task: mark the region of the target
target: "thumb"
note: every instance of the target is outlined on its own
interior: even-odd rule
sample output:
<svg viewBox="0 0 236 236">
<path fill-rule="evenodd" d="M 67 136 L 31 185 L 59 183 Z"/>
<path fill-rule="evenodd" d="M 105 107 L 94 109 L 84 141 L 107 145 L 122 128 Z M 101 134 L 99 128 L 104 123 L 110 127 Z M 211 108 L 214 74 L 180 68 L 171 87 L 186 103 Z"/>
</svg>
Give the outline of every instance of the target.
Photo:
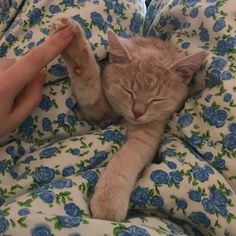
<svg viewBox="0 0 236 236">
<path fill-rule="evenodd" d="M 11 127 L 12 130 L 22 123 L 25 118 L 30 115 L 39 103 L 41 101 L 43 89 L 43 86 L 46 79 L 46 75 L 43 73 L 41 73 L 24 88 L 20 93 L 16 99 L 11 112 L 9 115 L 9 123 Z"/>
</svg>

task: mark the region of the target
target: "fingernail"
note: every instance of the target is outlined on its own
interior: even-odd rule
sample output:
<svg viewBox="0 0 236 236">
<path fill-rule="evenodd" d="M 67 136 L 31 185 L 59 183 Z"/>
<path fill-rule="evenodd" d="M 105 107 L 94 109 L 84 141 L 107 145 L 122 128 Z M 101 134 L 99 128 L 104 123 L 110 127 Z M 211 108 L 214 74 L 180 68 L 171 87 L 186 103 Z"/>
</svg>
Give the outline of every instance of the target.
<svg viewBox="0 0 236 236">
<path fill-rule="evenodd" d="M 61 29 L 61 33 L 62 37 L 66 38 L 70 38 L 72 35 L 72 29 L 69 27 L 64 28 L 62 31 Z"/>
</svg>

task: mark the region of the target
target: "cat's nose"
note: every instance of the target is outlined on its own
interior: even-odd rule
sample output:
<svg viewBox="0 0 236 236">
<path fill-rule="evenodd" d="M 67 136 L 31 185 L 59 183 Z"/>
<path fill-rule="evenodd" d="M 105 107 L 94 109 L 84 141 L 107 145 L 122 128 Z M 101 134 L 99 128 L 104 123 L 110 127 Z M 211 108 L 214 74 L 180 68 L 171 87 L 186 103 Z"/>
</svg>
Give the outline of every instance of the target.
<svg viewBox="0 0 236 236">
<path fill-rule="evenodd" d="M 137 119 L 143 115 L 144 113 L 144 112 L 136 110 L 133 109 L 132 111 L 135 119 Z"/>
</svg>

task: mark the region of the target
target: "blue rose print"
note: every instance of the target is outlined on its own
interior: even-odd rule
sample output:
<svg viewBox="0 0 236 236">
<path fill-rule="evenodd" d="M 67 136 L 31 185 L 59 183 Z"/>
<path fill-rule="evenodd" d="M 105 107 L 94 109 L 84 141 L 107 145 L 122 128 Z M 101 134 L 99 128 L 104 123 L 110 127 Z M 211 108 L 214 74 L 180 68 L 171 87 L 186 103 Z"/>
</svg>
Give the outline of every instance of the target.
<svg viewBox="0 0 236 236">
<path fill-rule="evenodd" d="M 135 12 L 133 15 L 133 16 L 131 20 L 130 26 L 129 26 L 131 31 L 135 33 L 138 33 L 139 32 L 143 22 L 143 19 L 140 13 Z"/>
<path fill-rule="evenodd" d="M 200 1 L 198 0 L 185 0 L 185 6 L 190 7 L 191 7 L 195 5 Z"/>
<path fill-rule="evenodd" d="M 230 50 L 235 48 L 236 46 L 236 37 L 228 37 L 226 40 L 226 44 L 228 49 Z"/>
<path fill-rule="evenodd" d="M 190 44 L 189 42 L 186 42 L 182 43 L 181 47 L 184 49 L 185 49 L 189 48 Z"/>
<path fill-rule="evenodd" d="M 133 235 L 138 236 L 150 236 L 149 232 L 146 229 L 133 225 L 129 226 L 128 228 L 117 234 L 117 236 L 129 236 Z"/>
<path fill-rule="evenodd" d="M 159 23 L 161 27 L 165 27 L 167 25 L 167 21 L 162 15 L 159 20 Z"/>
<path fill-rule="evenodd" d="M 0 45 L 0 57 L 2 57 L 6 56 L 7 51 L 7 47 L 4 45 Z"/>
<path fill-rule="evenodd" d="M 209 83 L 205 85 L 208 87 L 212 87 L 215 86 L 219 84 L 221 79 L 221 71 L 217 69 L 212 69 L 208 74 L 209 80 L 205 81 Z"/>
<path fill-rule="evenodd" d="M 226 93 L 223 98 L 224 101 L 227 102 L 231 101 L 232 97 L 232 94 L 228 93 Z"/>
<path fill-rule="evenodd" d="M 198 8 L 194 8 L 190 11 L 189 16 L 192 18 L 196 18 L 197 17 L 199 12 Z"/>
<path fill-rule="evenodd" d="M 200 202 L 201 200 L 201 193 L 200 195 L 199 191 L 195 190 L 190 190 L 188 194 L 190 199 L 193 201 Z"/>
<path fill-rule="evenodd" d="M 200 212 L 192 212 L 190 216 L 190 219 L 195 223 L 203 225 L 205 228 L 209 227 L 211 222 L 209 218 L 204 214 L 206 213 Z"/>
<path fill-rule="evenodd" d="M 21 156 L 25 154 L 25 148 L 23 146 L 19 146 L 17 152 L 18 150 L 18 154 Z"/>
<path fill-rule="evenodd" d="M 215 206 L 212 200 L 208 199 L 209 198 L 205 198 L 202 200 L 202 204 L 205 211 L 211 214 L 215 214 L 216 210 Z"/>
<path fill-rule="evenodd" d="M 160 196 L 153 196 L 152 198 L 151 196 L 150 203 L 151 205 L 156 207 L 160 207 L 159 208 L 164 206 L 164 199 Z"/>
<path fill-rule="evenodd" d="M 168 160 L 167 164 L 170 169 L 176 169 L 177 168 L 177 164 L 175 162 L 169 161 Z"/>
<path fill-rule="evenodd" d="M 17 37 L 12 34 L 8 34 L 6 37 L 6 41 L 10 43 L 14 43 L 12 42 L 16 41 L 17 38 L 15 38 Z"/>
<path fill-rule="evenodd" d="M 49 158 L 55 155 L 55 154 L 60 152 L 59 148 L 55 147 L 50 147 L 48 148 L 47 148 L 40 152 L 39 157 L 40 155 L 40 159 L 47 158 Z"/>
<path fill-rule="evenodd" d="M 180 184 L 180 183 L 183 179 L 183 177 L 182 177 L 180 172 L 178 171 L 173 171 L 169 173 L 170 179 L 174 184 Z"/>
<path fill-rule="evenodd" d="M 49 132 L 52 130 L 52 124 L 51 120 L 46 117 L 44 119 L 43 117 L 42 123 L 42 127 L 44 131 Z"/>
<path fill-rule="evenodd" d="M 114 141 L 120 142 L 124 141 L 125 137 L 124 135 L 118 132 L 110 130 L 106 130 L 103 134 L 103 136 L 106 142 L 107 140 L 107 142 Z"/>
<path fill-rule="evenodd" d="M 45 95 L 43 95 L 43 97 L 39 105 L 39 108 L 46 112 L 50 110 L 52 108 L 53 104 L 50 97 Z"/>
<path fill-rule="evenodd" d="M 138 206 L 142 206 L 146 204 L 147 204 L 148 200 L 149 200 L 149 196 L 148 189 L 139 187 L 135 189 L 131 195 L 131 200 L 134 204 Z"/>
<path fill-rule="evenodd" d="M 236 134 L 229 134 L 225 136 L 223 140 L 223 144 L 225 148 L 227 148 L 229 150 L 234 150 L 236 147 Z"/>
<path fill-rule="evenodd" d="M 51 230 L 49 226 L 45 224 L 37 224 L 37 226 L 36 224 L 32 230 L 31 235 L 34 236 L 42 236 L 40 235 L 46 236 L 50 236 L 52 235 Z"/>
<path fill-rule="evenodd" d="M 224 207 L 219 207 L 219 209 L 218 210 L 221 216 L 226 217 L 228 216 L 228 210 Z"/>
<path fill-rule="evenodd" d="M 220 31 L 221 30 L 226 26 L 225 21 L 224 19 L 220 19 L 216 21 L 213 26 L 213 30 L 216 32 Z"/>
<path fill-rule="evenodd" d="M 86 38 L 89 39 L 92 37 L 92 32 L 87 28 L 83 28 L 85 35 Z"/>
<path fill-rule="evenodd" d="M 81 219 L 79 216 L 75 217 L 67 216 L 58 216 L 59 223 L 63 226 L 62 227 L 68 228 L 77 227 L 80 225 Z"/>
<path fill-rule="evenodd" d="M 105 3 L 106 8 L 110 9 L 109 10 L 113 9 L 113 2 L 111 0 L 107 0 Z"/>
<path fill-rule="evenodd" d="M 205 16 L 209 18 L 210 17 L 214 16 L 218 11 L 218 7 L 215 5 L 211 5 L 207 7 L 204 12 Z"/>
<path fill-rule="evenodd" d="M 79 156 L 80 154 L 80 149 L 76 148 L 74 148 L 71 150 L 71 154 L 74 155 Z"/>
<path fill-rule="evenodd" d="M 229 129 L 231 133 L 232 132 L 234 134 L 236 134 L 236 123 L 232 123 L 229 125 Z"/>
<path fill-rule="evenodd" d="M 192 134 L 192 135 L 188 140 L 189 143 L 195 146 L 199 146 L 203 144 L 203 137 L 200 136 L 196 134 Z"/>
<path fill-rule="evenodd" d="M 212 164 L 213 167 L 217 169 L 224 169 L 225 167 L 225 160 L 221 158 L 217 158 L 219 159 L 214 160 Z"/>
<path fill-rule="evenodd" d="M 214 174 L 214 169 L 213 171 L 212 167 L 207 164 L 205 164 L 204 167 L 208 174 Z"/>
<path fill-rule="evenodd" d="M 2 215 L 0 215 L 0 233 L 3 233 L 7 231 L 9 227 L 9 221 Z"/>
<path fill-rule="evenodd" d="M 70 97 L 68 98 L 67 98 L 65 103 L 66 105 L 69 109 L 73 109 L 74 105 L 74 102 L 72 98 Z"/>
<path fill-rule="evenodd" d="M 217 52 L 217 54 L 220 56 L 224 56 L 228 50 L 228 47 L 225 41 L 223 40 L 219 40 L 217 43 L 217 48 L 216 46 Z"/>
<path fill-rule="evenodd" d="M 26 118 L 20 126 L 19 129 L 20 132 L 27 136 L 31 136 L 34 130 L 33 123 L 34 122 L 32 116 L 30 116 Z"/>
<path fill-rule="evenodd" d="M 227 205 L 227 199 L 225 195 L 222 191 L 217 189 L 213 189 L 210 194 L 210 198 L 213 202 L 216 207 L 226 207 Z"/>
<path fill-rule="evenodd" d="M 7 164 L 5 160 L 1 161 L 0 162 L 0 172 L 4 172 L 6 169 L 8 165 Z"/>
<path fill-rule="evenodd" d="M 53 14 L 59 13 L 61 10 L 59 7 L 60 6 L 54 5 L 50 5 L 49 7 L 49 11 Z"/>
<path fill-rule="evenodd" d="M 102 15 L 97 12 L 92 12 L 90 15 L 92 21 L 92 25 L 93 24 L 99 27 L 99 29 L 103 28 L 104 23 L 104 19 L 103 19 Z"/>
<path fill-rule="evenodd" d="M 73 184 L 71 179 L 63 178 L 59 178 L 61 179 L 56 179 L 51 182 L 52 187 L 57 189 L 70 188 L 71 188 Z"/>
<path fill-rule="evenodd" d="M 16 48 L 15 51 L 15 55 L 18 56 L 22 55 L 23 51 L 24 50 L 20 48 Z M 0 50 L 1 51 L 1 47 Z M 1 52 L 0 53 L 1 56 Z"/>
<path fill-rule="evenodd" d="M 185 199 L 177 199 L 176 202 L 177 207 L 184 210 L 185 209 L 186 209 L 188 205 Z"/>
<path fill-rule="evenodd" d="M 204 182 L 208 180 L 209 179 L 209 175 L 207 171 L 203 168 L 198 166 L 194 166 L 192 169 L 192 171 L 194 178 L 200 181 L 200 182 Z"/>
<path fill-rule="evenodd" d="M 76 205 L 73 203 L 68 203 L 70 204 L 66 204 L 64 207 L 64 209 L 67 215 L 73 217 L 80 216 L 80 208 Z"/>
<path fill-rule="evenodd" d="M 0 197 L 0 206 L 2 206 L 5 202 L 5 198 L 1 196 Z"/>
<path fill-rule="evenodd" d="M 23 162 L 21 163 L 28 164 L 35 159 L 34 158 L 31 154 L 30 156 L 28 156 L 24 159 L 26 160 L 21 161 Z"/>
<path fill-rule="evenodd" d="M 209 33 L 208 29 L 203 27 L 202 29 L 201 27 L 201 30 L 199 34 L 200 40 L 203 42 L 208 42 L 209 40 Z"/>
<path fill-rule="evenodd" d="M 11 156 L 12 157 L 16 156 L 15 155 L 15 147 L 13 146 L 8 146 L 5 151 L 5 152 Z"/>
<path fill-rule="evenodd" d="M 22 208 L 18 210 L 18 215 L 23 216 L 29 215 L 31 213 L 29 209 L 27 208 Z"/>
<path fill-rule="evenodd" d="M 40 184 L 45 183 L 50 183 L 53 179 L 55 176 L 55 170 L 48 167 L 42 167 L 40 168 L 34 172 L 33 178 L 35 182 Z"/>
<path fill-rule="evenodd" d="M 92 186 L 90 187 L 94 188 L 98 180 L 98 176 L 96 172 L 92 170 L 88 170 L 81 172 L 81 176 L 88 181 L 88 183 Z"/>
<path fill-rule="evenodd" d="M 59 115 L 58 113 L 57 119 L 59 127 L 60 127 L 64 126 L 65 120 L 66 115 L 64 113 L 60 113 Z"/>
<path fill-rule="evenodd" d="M 114 8 L 115 13 L 118 14 L 118 15 L 123 13 L 124 8 L 123 4 L 122 4 L 118 2 L 116 2 Z"/>
<path fill-rule="evenodd" d="M 55 194 L 51 191 L 43 191 L 39 193 L 39 196 L 42 201 L 49 204 L 53 203 L 53 202 L 55 198 Z"/>
<path fill-rule="evenodd" d="M 107 158 L 108 154 L 106 151 L 100 151 L 96 153 L 90 160 L 92 166 L 95 166 L 100 164 Z"/>
<path fill-rule="evenodd" d="M 231 80 L 233 76 L 232 77 L 232 73 L 228 71 L 224 71 L 221 76 L 222 80 Z"/>
<path fill-rule="evenodd" d="M 203 116 L 204 120 L 208 122 L 209 124 L 214 126 L 218 128 L 223 127 L 227 118 L 227 112 L 225 110 L 217 109 L 213 107 L 206 107 L 204 110 Z"/>
<path fill-rule="evenodd" d="M 41 9 L 37 8 L 34 8 L 34 9 L 30 11 L 28 15 L 29 19 L 30 23 L 31 21 L 31 24 L 35 25 L 33 24 L 39 24 L 41 22 L 43 15 L 42 17 L 42 13 Z"/>
<path fill-rule="evenodd" d="M 70 115 L 68 116 L 67 117 L 67 122 L 71 125 L 69 126 L 74 127 L 76 123 L 75 117 L 71 115 Z"/>
<path fill-rule="evenodd" d="M 63 2 L 67 7 L 70 6 L 74 5 L 74 0 L 63 0 Z"/>
<path fill-rule="evenodd" d="M 186 112 L 187 113 L 181 114 L 181 115 L 178 120 L 178 122 L 181 126 L 185 127 L 190 125 L 192 123 L 193 119 L 192 115 L 191 114 Z"/>
<path fill-rule="evenodd" d="M 72 166 L 65 167 L 62 172 L 62 176 L 65 177 L 70 176 L 74 174 L 75 174 L 75 167 L 71 165 Z"/>
<path fill-rule="evenodd" d="M 10 1 L 4 0 L 2 0 L 0 3 L 0 10 L 1 8 L 0 15 L 0 21 L 4 21 L 8 19 L 9 17 L 9 13 L 11 5 L 10 6 Z"/>
<path fill-rule="evenodd" d="M 224 58 L 220 57 L 214 57 L 212 62 L 211 65 L 212 67 L 216 69 L 223 70 L 224 68 L 228 63 Z"/>
<path fill-rule="evenodd" d="M 54 64 L 56 65 L 52 65 L 50 69 L 48 71 L 49 73 L 55 76 L 60 77 L 64 76 L 68 76 L 68 74 L 67 70 L 65 66 L 61 64 Z"/>
<path fill-rule="evenodd" d="M 26 34 L 25 32 L 24 39 L 30 40 L 32 38 L 33 34 L 33 32 L 32 31 L 28 31 Z"/>
<path fill-rule="evenodd" d="M 167 185 L 170 179 L 169 174 L 164 171 L 160 170 L 156 170 L 152 172 L 150 178 L 155 184 L 162 184 Z"/>
</svg>

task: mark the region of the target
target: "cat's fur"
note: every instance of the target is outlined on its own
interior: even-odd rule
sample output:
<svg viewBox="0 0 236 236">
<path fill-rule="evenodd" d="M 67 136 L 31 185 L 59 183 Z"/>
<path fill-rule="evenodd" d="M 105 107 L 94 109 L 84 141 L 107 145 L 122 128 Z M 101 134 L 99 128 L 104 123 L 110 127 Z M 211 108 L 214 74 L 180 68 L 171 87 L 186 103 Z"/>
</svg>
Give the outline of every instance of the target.
<svg viewBox="0 0 236 236">
<path fill-rule="evenodd" d="M 136 37 L 130 40 L 118 38 L 114 33 L 108 31 L 108 39 L 110 47 L 109 54 L 110 62 L 104 69 L 102 74 L 103 80 L 100 79 L 100 69 L 97 64 L 89 45 L 80 26 L 76 23 L 66 18 L 61 18 L 53 23 L 52 28 L 55 32 L 65 27 L 69 27 L 73 28 L 74 38 L 71 44 L 62 54 L 68 67 L 74 92 L 80 104 L 81 110 L 85 119 L 99 121 L 110 116 L 115 114 L 123 117 L 124 123 L 128 132 L 127 141 L 121 149 L 112 159 L 102 174 L 96 186 L 94 194 L 90 202 L 90 206 L 93 217 L 112 220 L 124 220 L 126 216 L 127 212 L 130 195 L 138 175 L 147 163 L 151 161 L 156 151 L 166 123 L 171 114 L 181 107 L 188 94 L 188 85 L 192 77 L 193 73 L 197 71 L 206 56 L 205 52 L 201 51 L 193 55 L 187 57 L 180 54 L 170 43 L 161 41 L 155 38 L 146 38 Z"/>
</svg>

